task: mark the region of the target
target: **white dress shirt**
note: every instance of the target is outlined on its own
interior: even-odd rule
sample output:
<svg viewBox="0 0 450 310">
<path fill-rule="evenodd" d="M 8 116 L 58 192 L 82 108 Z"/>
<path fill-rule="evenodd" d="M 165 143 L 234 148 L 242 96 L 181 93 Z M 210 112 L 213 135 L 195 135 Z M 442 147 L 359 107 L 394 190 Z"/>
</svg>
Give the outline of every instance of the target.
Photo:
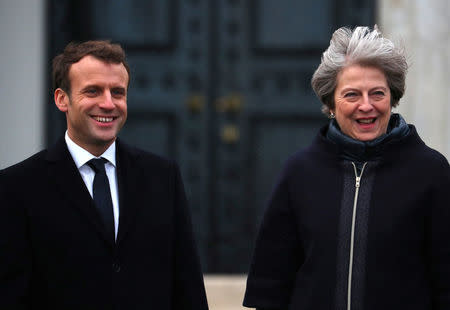
<svg viewBox="0 0 450 310">
<path fill-rule="evenodd" d="M 76 165 L 87 188 L 92 198 L 93 196 L 93 182 L 95 175 L 94 170 L 86 163 L 94 158 L 98 158 L 102 157 L 108 161 L 105 164 L 105 168 L 109 183 L 113 207 L 115 234 L 115 238 L 117 239 L 118 226 L 119 222 L 119 207 L 118 192 L 116 166 L 116 154 L 115 141 L 111 145 L 101 156 L 97 157 L 93 155 L 81 147 L 71 140 L 66 130 L 65 136 L 65 140 L 69 151 Z"/>
</svg>

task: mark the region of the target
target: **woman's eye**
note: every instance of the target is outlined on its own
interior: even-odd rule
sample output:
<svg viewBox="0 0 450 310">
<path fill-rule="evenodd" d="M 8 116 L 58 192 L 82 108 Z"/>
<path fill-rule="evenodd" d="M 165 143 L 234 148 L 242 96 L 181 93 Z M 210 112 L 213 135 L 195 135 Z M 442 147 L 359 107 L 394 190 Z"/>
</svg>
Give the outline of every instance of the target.
<svg viewBox="0 0 450 310">
<path fill-rule="evenodd" d="M 376 91 L 372 93 L 372 97 L 375 99 L 379 99 L 380 100 L 384 98 L 385 94 L 383 91 Z"/>
<path fill-rule="evenodd" d="M 353 97 L 357 95 L 355 92 L 350 92 L 348 93 L 347 93 L 343 96 L 346 97 Z"/>
</svg>

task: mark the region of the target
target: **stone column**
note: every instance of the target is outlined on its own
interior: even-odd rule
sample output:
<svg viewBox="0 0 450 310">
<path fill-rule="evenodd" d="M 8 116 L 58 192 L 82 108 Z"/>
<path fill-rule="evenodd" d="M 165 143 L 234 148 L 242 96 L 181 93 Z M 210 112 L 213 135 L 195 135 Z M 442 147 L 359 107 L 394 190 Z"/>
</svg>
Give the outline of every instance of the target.
<svg viewBox="0 0 450 310">
<path fill-rule="evenodd" d="M 450 81 L 450 5 L 448 0 L 378 0 L 378 22 L 383 34 L 395 42 L 403 41 L 409 58 L 410 68 L 406 83 L 407 88 L 405 96 L 400 102 L 398 110 L 405 118 L 407 122 L 415 124 L 422 139 L 431 147 L 436 149 L 450 159 L 450 99 L 449 95 Z"/>
<path fill-rule="evenodd" d="M 0 169 L 7 167 L 22 160 L 41 149 L 44 143 L 44 100 L 45 96 L 44 87 L 47 76 L 45 57 L 45 0 L 14 0 L 6 1 L 0 0 L 0 118 Z"/>
</svg>

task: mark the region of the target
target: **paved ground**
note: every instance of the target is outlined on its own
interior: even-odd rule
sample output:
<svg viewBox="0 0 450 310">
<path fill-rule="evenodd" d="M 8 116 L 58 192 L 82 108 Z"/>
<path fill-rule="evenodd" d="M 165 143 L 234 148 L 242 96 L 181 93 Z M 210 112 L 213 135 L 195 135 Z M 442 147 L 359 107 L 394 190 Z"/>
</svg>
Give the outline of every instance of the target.
<svg viewBox="0 0 450 310">
<path fill-rule="evenodd" d="M 246 275 L 205 275 L 205 284 L 209 307 L 210 310 L 251 310 L 248 308 L 244 308 L 242 305 L 243 298 L 245 290 L 246 279 Z"/>
</svg>

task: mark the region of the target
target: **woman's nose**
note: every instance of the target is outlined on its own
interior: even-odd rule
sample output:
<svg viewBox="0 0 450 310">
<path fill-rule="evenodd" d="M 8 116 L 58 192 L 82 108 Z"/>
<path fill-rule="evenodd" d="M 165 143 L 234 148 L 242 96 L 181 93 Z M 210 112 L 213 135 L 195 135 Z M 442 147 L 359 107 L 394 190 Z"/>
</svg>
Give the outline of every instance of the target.
<svg viewBox="0 0 450 310">
<path fill-rule="evenodd" d="M 364 94 L 362 97 L 362 99 L 358 107 L 359 110 L 364 112 L 368 112 L 372 110 L 373 108 L 372 103 L 371 105 L 370 99 L 368 94 Z"/>
</svg>

